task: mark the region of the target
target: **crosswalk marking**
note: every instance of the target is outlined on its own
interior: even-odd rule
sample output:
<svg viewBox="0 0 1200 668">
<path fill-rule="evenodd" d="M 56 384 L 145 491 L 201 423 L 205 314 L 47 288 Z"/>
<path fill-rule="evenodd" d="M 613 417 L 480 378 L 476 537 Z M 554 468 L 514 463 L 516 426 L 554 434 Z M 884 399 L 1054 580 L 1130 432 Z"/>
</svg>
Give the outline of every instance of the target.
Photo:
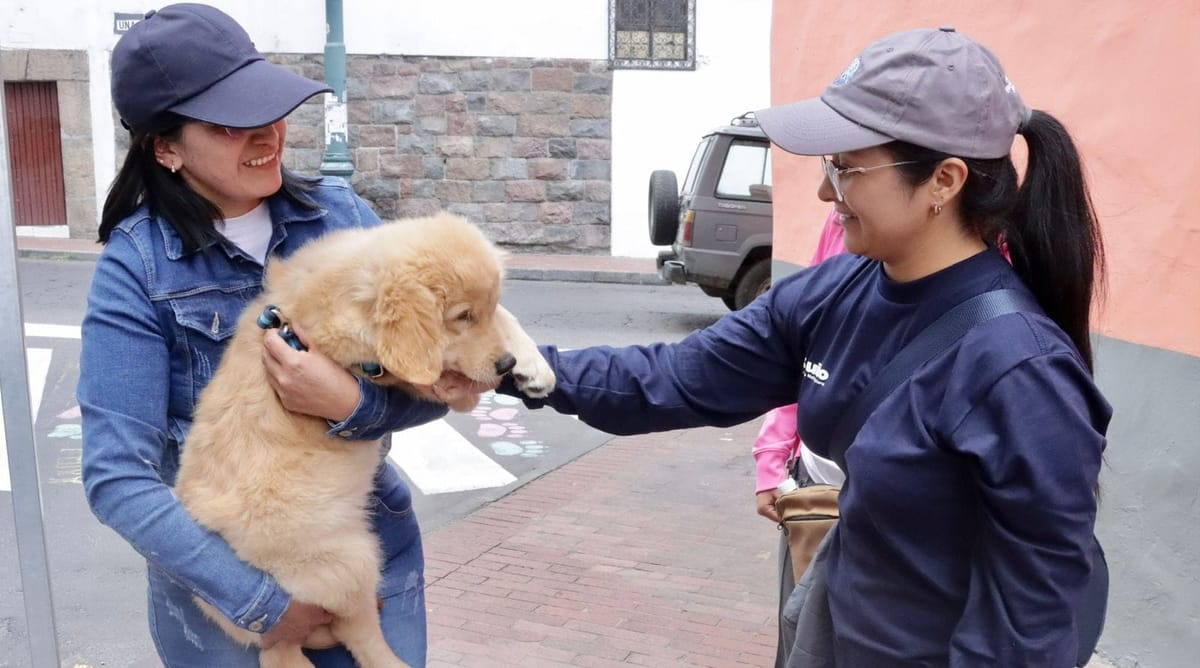
<svg viewBox="0 0 1200 668">
<path fill-rule="evenodd" d="M 390 457 L 408 476 L 421 492 L 426 495 L 500 487 L 516 481 L 514 476 L 482 452 L 443 419 L 427 424 L 393 433 Z"/>
<path fill-rule="evenodd" d="M 25 323 L 24 332 L 26 337 L 50 338 L 73 339 L 77 340 L 81 338 L 80 327 L 76 326 L 32 323 Z"/>
<path fill-rule="evenodd" d="M 425 495 L 501 487 L 516 482 L 516 477 L 480 450 L 443 419 L 432 423 L 394 433 L 390 457 Z M 53 350 L 44 348 L 27 348 L 28 371 L 32 417 L 35 424 L 43 395 Z M 35 323 L 24 323 L 25 336 L 33 338 L 80 339 L 79 326 Z M 11 491 L 6 440 L 0 415 L 0 491 Z"/>
<path fill-rule="evenodd" d="M 32 412 L 32 420 L 36 423 L 38 413 L 52 356 L 52 350 L 41 348 L 28 348 L 26 351 L 30 401 Z M 7 445 L 5 432 L 2 417 L 0 417 L 0 491 L 11 491 L 11 482 L 9 470 Z"/>
</svg>

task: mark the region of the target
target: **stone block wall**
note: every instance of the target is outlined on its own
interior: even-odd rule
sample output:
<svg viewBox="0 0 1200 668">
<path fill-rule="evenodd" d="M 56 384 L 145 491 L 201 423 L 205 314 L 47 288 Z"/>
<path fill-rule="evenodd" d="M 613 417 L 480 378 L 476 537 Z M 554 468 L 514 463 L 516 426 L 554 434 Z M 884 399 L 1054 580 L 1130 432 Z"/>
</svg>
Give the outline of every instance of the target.
<svg viewBox="0 0 1200 668">
<path fill-rule="evenodd" d="M 610 249 L 611 195 L 611 108 L 612 78 L 607 61 L 559 59 L 461 58 L 387 55 L 350 55 L 348 61 L 349 144 L 355 167 L 352 183 L 383 219 L 424 215 L 441 208 L 460 213 L 482 226 L 494 241 L 514 251 L 605 253 Z M 323 105 L 316 99 L 294 112 L 290 119 L 288 164 L 301 172 L 316 173 L 323 153 Z M 323 58 L 319 55 L 274 54 L 270 59 L 312 79 L 324 79 Z"/>
</svg>

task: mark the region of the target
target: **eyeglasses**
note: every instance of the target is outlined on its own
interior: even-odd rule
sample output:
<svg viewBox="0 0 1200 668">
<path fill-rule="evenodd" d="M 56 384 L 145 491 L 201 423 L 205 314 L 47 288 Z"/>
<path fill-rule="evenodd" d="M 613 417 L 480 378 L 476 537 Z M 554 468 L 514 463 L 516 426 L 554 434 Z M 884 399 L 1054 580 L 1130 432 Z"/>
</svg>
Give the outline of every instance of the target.
<svg viewBox="0 0 1200 668">
<path fill-rule="evenodd" d="M 845 202 L 845 197 L 840 180 L 844 176 L 865 173 L 874 170 L 914 163 L 918 161 L 902 161 L 867 167 L 855 167 L 837 168 L 826 155 L 821 157 L 824 174 L 833 188 L 838 202 Z"/>
</svg>

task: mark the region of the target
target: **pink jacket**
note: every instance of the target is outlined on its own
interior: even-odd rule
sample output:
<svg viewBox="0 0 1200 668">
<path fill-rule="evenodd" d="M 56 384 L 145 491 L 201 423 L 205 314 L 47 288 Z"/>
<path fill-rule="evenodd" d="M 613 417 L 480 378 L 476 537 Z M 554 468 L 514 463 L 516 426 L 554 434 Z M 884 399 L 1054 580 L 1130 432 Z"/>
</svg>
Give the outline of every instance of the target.
<svg viewBox="0 0 1200 668">
<path fill-rule="evenodd" d="M 794 456 L 798 456 L 802 446 L 797 433 L 797 408 L 795 403 L 772 410 L 766 414 L 764 423 L 753 447 L 757 470 L 756 493 L 775 489 L 787 476 L 787 462 Z M 814 254 L 809 266 L 817 264 L 829 257 L 844 252 L 843 229 L 838 222 L 838 213 L 832 209 L 826 220 Z"/>
</svg>

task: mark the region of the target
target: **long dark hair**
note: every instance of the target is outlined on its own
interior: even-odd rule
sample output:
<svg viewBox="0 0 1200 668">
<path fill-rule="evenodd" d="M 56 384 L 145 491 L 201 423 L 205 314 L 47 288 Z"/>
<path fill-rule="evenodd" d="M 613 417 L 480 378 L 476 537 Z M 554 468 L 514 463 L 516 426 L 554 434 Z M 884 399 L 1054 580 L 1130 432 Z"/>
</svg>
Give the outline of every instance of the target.
<svg viewBox="0 0 1200 668">
<path fill-rule="evenodd" d="M 1090 338 L 1091 303 L 1097 292 L 1102 293 L 1105 258 L 1100 228 L 1085 180 L 1079 154 L 1065 127 L 1050 114 L 1035 109 L 1021 131 L 1028 147 L 1028 162 L 1024 181 L 1018 186 L 1016 169 L 1010 156 L 994 159 L 962 159 L 970 170 L 960 196 L 960 210 L 966 227 L 990 244 L 1005 243 L 1015 270 L 1036 297 L 1043 310 L 1070 337 L 1089 369 L 1093 369 L 1093 351 Z M 885 146 L 898 161 L 913 160 L 914 164 L 897 166 L 903 177 L 913 187 L 928 180 L 939 162 L 952 156 L 903 142 L 894 142 Z"/>
<path fill-rule="evenodd" d="M 165 219 L 182 239 L 184 252 L 190 252 L 207 247 L 219 237 L 214 222 L 223 218 L 218 207 L 188 186 L 179 174 L 171 172 L 156 162 L 153 145 L 157 138 L 178 140 L 185 124 L 193 120 L 166 111 L 142 127 L 131 131 L 130 145 L 124 161 L 109 189 L 103 206 L 98 233 L 99 243 L 107 243 L 114 227 L 144 204 L 151 214 Z M 313 209 L 318 207 L 309 194 L 320 179 L 303 176 L 284 168 L 282 172 L 282 191 L 301 207 Z"/>
</svg>

